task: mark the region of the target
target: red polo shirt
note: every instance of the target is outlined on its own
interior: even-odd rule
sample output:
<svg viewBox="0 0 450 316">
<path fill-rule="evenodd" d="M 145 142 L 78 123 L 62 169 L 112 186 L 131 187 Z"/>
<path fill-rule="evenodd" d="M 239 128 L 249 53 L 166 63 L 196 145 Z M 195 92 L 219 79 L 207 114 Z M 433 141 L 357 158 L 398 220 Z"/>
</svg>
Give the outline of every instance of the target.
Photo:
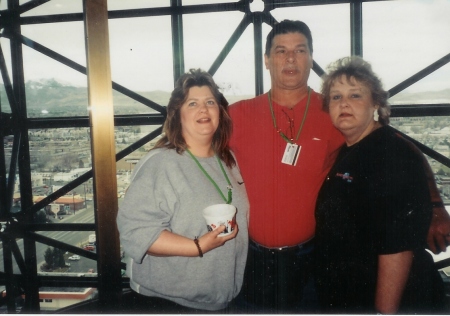
<svg viewBox="0 0 450 316">
<path fill-rule="evenodd" d="M 230 114 L 233 120 L 233 132 L 231 147 L 236 156 L 246 187 L 250 203 L 249 235 L 252 240 L 266 247 L 276 247 L 291 246 L 305 242 L 314 237 L 315 225 L 314 212 L 316 198 L 323 180 L 333 162 L 338 149 L 343 142 L 343 137 L 333 126 L 328 114 L 322 111 L 321 96 L 312 90 L 310 103 L 304 124 L 297 142 L 301 147 L 296 166 L 288 165 L 281 162 L 287 143 L 277 132 L 274 126 L 267 95 L 266 93 L 255 98 L 238 102 L 230 107 Z M 273 108 L 278 128 L 289 137 L 292 131 L 295 139 L 305 113 L 307 98 L 305 96 L 292 110 L 274 103 Z"/>
</svg>

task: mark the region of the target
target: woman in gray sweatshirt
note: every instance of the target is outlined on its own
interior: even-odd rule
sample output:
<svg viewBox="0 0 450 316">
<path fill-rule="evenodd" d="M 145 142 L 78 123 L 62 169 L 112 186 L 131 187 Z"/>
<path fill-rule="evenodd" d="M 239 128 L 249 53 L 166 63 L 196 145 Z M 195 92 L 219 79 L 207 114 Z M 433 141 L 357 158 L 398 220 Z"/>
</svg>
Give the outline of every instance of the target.
<svg viewBox="0 0 450 316">
<path fill-rule="evenodd" d="M 138 305 L 146 307 L 146 311 L 175 313 L 182 312 L 217 311 L 226 308 L 239 292 L 242 286 L 248 243 L 247 219 L 249 206 L 245 187 L 234 157 L 229 149 L 228 144 L 232 129 L 231 120 L 227 112 L 228 104 L 209 74 L 200 70 L 192 70 L 179 78 L 168 105 L 168 113 L 164 128 L 164 136 L 156 145 L 136 166 L 124 200 L 120 206 L 117 221 L 121 243 L 130 261 L 127 265 L 127 273 Z M 237 208 L 235 229 L 229 235 L 219 236 L 226 228 L 222 226 L 209 232 L 201 211 L 212 204 L 233 204 Z"/>
</svg>

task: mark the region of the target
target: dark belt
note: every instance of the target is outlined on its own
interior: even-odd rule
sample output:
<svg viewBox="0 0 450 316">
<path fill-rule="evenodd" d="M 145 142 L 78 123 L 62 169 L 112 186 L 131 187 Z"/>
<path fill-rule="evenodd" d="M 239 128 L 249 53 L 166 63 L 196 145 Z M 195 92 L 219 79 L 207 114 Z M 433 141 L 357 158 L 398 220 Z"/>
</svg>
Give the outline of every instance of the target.
<svg viewBox="0 0 450 316">
<path fill-rule="evenodd" d="M 259 244 L 254 241 L 250 239 L 250 246 L 254 248 L 256 250 L 261 252 L 280 253 L 296 253 L 299 251 L 307 251 L 308 249 L 312 250 L 314 242 L 313 243 L 313 238 L 305 242 L 294 246 L 278 247 L 269 248 Z"/>
</svg>

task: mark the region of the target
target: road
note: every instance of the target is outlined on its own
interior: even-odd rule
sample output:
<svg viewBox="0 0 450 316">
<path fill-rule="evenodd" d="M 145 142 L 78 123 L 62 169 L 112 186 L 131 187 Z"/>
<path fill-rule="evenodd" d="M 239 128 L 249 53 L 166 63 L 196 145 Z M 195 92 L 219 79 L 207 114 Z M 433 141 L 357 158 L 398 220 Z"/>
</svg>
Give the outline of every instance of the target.
<svg viewBox="0 0 450 316">
<path fill-rule="evenodd" d="M 82 245 L 87 243 L 89 235 L 95 233 L 92 231 L 58 231 L 56 232 L 37 232 L 37 233 L 56 240 L 73 245 L 81 247 Z M 87 208 L 75 211 L 75 215 L 65 215 L 62 220 L 54 219 L 58 221 L 62 223 L 94 223 L 94 218 L 93 203 L 88 200 Z M 71 264 L 69 272 L 81 272 L 86 273 L 90 269 L 94 269 L 94 272 L 97 272 L 97 261 L 83 257 L 78 261 L 73 261 L 67 260 L 66 262 Z M 41 243 L 36 243 L 36 251 L 38 272 L 40 271 L 40 267 L 44 261 L 44 254 L 49 246 Z M 21 253 L 24 254 L 23 240 L 19 239 L 17 242 Z M 20 274 L 20 271 L 14 259 L 13 260 L 13 270 L 15 274 Z M 3 251 L 0 251 L 0 259 L 3 263 Z"/>
</svg>

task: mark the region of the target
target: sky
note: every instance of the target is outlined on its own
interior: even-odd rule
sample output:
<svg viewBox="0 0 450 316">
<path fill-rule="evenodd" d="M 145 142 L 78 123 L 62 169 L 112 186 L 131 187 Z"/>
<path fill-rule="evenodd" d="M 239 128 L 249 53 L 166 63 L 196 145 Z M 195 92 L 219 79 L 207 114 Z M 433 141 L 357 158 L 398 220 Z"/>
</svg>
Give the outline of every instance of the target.
<svg viewBox="0 0 450 316">
<path fill-rule="evenodd" d="M 450 53 L 450 0 L 399 0 L 367 2 L 363 4 L 363 55 L 372 65 L 375 72 L 381 77 L 386 90 L 391 88 L 437 60 Z M 112 80 L 134 91 L 173 90 L 173 80 L 170 17 L 153 17 L 149 18 L 117 19 L 109 21 Z M 276 9 L 271 12 L 277 20 L 296 19 L 306 22 L 311 29 L 314 41 L 314 59 L 322 68 L 339 58 L 350 55 L 350 21 L 348 4 L 338 4 Z M 184 34 L 185 69 L 201 67 L 207 71 L 243 17 L 243 12 L 224 12 L 215 14 L 195 14 L 183 16 Z M 216 82 L 231 95 L 254 94 L 253 28 L 249 26 L 214 76 Z M 62 23 L 23 26 L 22 33 L 33 40 L 48 47 L 80 64 L 85 65 L 83 22 Z M 25 46 L 24 50 L 25 80 L 38 80 L 42 78 L 52 78 L 77 86 L 87 86 L 86 77 Z M 407 90 L 411 92 L 436 91 L 450 88 L 450 66 L 449 64 Z M 33 15 L 69 13 L 82 11 L 82 0 L 53 0 L 25 14 Z M 131 8 L 169 6 L 170 0 L 109 0 L 108 10 L 127 9 Z M 217 1 L 183 0 L 183 5 L 207 3 L 236 2 L 229 0 Z M 10 59 L 7 39 L 1 38 L 0 42 L 8 65 Z M 320 78 L 312 73 L 309 83 L 317 91 L 320 87 Z M 264 91 L 270 89 L 270 77 L 265 69 L 264 74 Z M 253 0 L 252 11 L 259 11 L 263 6 L 262 0 Z M 270 27 L 263 24 L 263 46 Z M 0 0 L 0 10 L 6 9 L 6 0 Z"/>
</svg>

